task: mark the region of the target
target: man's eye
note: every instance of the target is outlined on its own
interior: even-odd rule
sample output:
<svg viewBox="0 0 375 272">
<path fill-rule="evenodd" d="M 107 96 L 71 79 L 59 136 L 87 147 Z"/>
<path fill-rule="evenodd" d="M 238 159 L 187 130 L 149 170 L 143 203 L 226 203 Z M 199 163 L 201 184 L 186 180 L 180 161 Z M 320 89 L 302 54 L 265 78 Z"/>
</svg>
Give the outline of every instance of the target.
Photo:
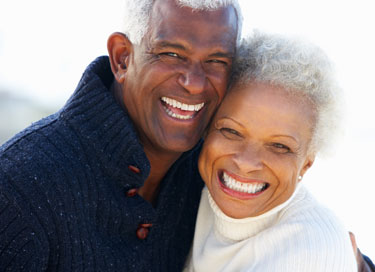
<svg viewBox="0 0 375 272">
<path fill-rule="evenodd" d="M 228 64 L 226 61 L 222 60 L 214 59 L 210 59 L 212 60 L 206 61 L 210 63 L 216 63 L 214 64 L 218 63 L 216 64 L 228 65 Z"/>
<path fill-rule="evenodd" d="M 241 134 L 237 131 L 233 129 L 229 128 L 227 128 L 223 127 L 225 128 L 220 128 L 219 130 L 226 138 L 231 139 L 239 139 L 241 136 Z"/>
<path fill-rule="evenodd" d="M 177 58 L 179 58 L 179 55 L 177 53 L 169 52 L 164 52 L 158 55 L 164 56 L 167 56 Z"/>
</svg>

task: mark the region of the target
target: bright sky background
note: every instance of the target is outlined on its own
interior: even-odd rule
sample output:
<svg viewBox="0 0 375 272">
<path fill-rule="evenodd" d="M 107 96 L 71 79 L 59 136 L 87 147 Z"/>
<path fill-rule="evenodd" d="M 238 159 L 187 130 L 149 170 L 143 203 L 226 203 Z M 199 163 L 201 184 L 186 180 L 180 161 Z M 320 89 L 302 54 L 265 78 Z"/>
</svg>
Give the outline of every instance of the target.
<svg viewBox="0 0 375 272">
<path fill-rule="evenodd" d="M 348 228 L 354 232 L 361 250 L 375 261 L 375 239 L 373 233 L 375 229 L 375 176 L 371 169 L 375 169 L 375 108 L 374 104 L 375 90 L 373 82 L 375 57 L 375 44 L 374 33 L 375 21 L 373 0 L 358 0 L 354 1 L 336 0 L 261 0 L 256 1 L 241 0 L 245 20 L 243 33 L 248 33 L 253 28 L 274 32 L 303 36 L 322 47 L 336 64 L 340 83 L 346 92 L 347 108 L 346 133 L 339 145 L 336 154 L 328 159 L 318 159 L 303 181 L 319 200 L 334 210 Z M 106 39 L 112 32 L 121 30 L 123 4 L 121 0 L 104 1 L 94 0 L 66 1 L 36 0 L 21 0 L 17 1 L 0 1 L 0 88 L 7 88 L 17 95 L 27 97 L 44 105 L 58 107 L 62 106 L 73 91 L 87 65 L 98 56 L 106 54 Z"/>
</svg>

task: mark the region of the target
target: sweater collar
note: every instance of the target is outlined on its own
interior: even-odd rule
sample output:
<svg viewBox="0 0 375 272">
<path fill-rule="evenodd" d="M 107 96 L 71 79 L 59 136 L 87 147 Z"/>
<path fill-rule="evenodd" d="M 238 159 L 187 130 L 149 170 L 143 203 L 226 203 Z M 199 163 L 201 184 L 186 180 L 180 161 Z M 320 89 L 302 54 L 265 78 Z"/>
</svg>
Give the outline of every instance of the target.
<svg viewBox="0 0 375 272">
<path fill-rule="evenodd" d="M 222 212 L 213 199 L 206 186 L 204 193 L 208 199 L 209 204 L 214 214 L 214 230 L 217 235 L 225 240 L 232 241 L 232 242 L 244 240 L 253 236 L 266 229 L 275 223 L 279 216 L 279 212 L 285 207 L 292 201 L 299 190 L 299 186 L 297 186 L 296 190 L 288 200 L 283 203 L 264 213 L 258 216 L 239 219 L 232 218 L 228 216 Z"/>
<path fill-rule="evenodd" d="M 148 176 L 150 171 L 150 165 L 137 136 L 135 129 L 129 116 L 119 105 L 115 100 L 109 88 L 113 80 L 113 75 L 110 68 L 109 58 L 104 56 L 98 58 L 88 66 L 81 79 L 74 93 L 62 110 L 60 114 L 82 139 L 82 145 L 86 148 L 87 156 L 93 156 L 98 162 L 98 167 L 104 167 L 104 171 L 112 178 L 119 181 L 123 186 L 140 187 Z M 140 173 L 136 176 L 129 168 L 129 164 L 140 169 Z"/>
<path fill-rule="evenodd" d="M 65 120 L 76 132 L 82 139 L 82 145 L 86 147 L 88 156 L 95 156 L 98 167 L 103 167 L 108 176 L 116 180 L 123 186 L 127 188 L 141 187 L 148 176 L 150 172 L 150 164 L 144 152 L 143 147 L 138 138 L 137 133 L 129 116 L 115 100 L 114 96 L 109 89 L 114 79 L 110 66 L 109 59 L 106 55 L 98 58 L 89 65 L 83 75 L 74 93 L 60 112 L 60 117 Z M 193 154 L 200 150 L 202 142 L 201 140 L 193 149 L 182 154 L 172 167 L 174 169 Z M 136 175 L 129 168 L 130 165 L 138 168 L 141 172 Z"/>
</svg>

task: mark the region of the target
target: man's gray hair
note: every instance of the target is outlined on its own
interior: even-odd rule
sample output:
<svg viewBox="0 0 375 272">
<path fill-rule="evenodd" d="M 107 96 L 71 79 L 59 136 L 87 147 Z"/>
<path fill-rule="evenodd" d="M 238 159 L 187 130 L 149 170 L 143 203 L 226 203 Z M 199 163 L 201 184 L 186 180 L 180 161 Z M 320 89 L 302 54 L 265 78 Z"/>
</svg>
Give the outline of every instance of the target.
<svg viewBox="0 0 375 272">
<path fill-rule="evenodd" d="M 238 57 L 234 66 L 232 86 L 239 84 L 248 84 L 252 82 L 257 82 L 264 83 L 283 88 L 293 95 L 303 95 L 311 102 L 316 112 L 316 118 L 309 150 L 315 153 L 327 153 L 330 149 L 340 127 L 341 122 L 343 95 L 336 81 L 335 75 L 332 64 L 324 52 L 316 46 L 300 39 L 288 37 L 276 34 L 266 34 L 255 31 L 253 35 L 248 37 L 243 40 L 238 51 Z"/>
<path fill-rule="evenodd" d="M 125 10 L 123 31 L 128 37 L 133 44 L 140 44 L 142 39 L 148 30 L 149 25 L 148 25 L 150 18 L 153 4 L 156 0 L 125 0 Z M 216 10 L 225 7 L 229 6 L 233 6 L 236 12 L 237 16 L 237 41 L 239 41 L 241 36 L 242 20 L 243 20 L 238 0 L 175 0 L 176 4 L 182 7 L 189 7 L 195 10 Z"/>
</svg>

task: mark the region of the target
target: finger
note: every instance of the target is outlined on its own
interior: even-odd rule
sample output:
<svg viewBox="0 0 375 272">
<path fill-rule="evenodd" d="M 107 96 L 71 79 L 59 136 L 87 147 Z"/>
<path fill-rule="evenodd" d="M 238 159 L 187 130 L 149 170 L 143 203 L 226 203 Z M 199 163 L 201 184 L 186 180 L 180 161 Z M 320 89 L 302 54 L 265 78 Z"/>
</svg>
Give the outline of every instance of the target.
<svg viewBox="0 0 375 272">
<path fill-rule="evenodd" d="M 349 232 L 350 239 L 352 244 L 353 250 L 355 255 L 357 256 L 358 251 L 358 247 L 356 242 L 354 234 L 351 232 Z"/>
</svg>

